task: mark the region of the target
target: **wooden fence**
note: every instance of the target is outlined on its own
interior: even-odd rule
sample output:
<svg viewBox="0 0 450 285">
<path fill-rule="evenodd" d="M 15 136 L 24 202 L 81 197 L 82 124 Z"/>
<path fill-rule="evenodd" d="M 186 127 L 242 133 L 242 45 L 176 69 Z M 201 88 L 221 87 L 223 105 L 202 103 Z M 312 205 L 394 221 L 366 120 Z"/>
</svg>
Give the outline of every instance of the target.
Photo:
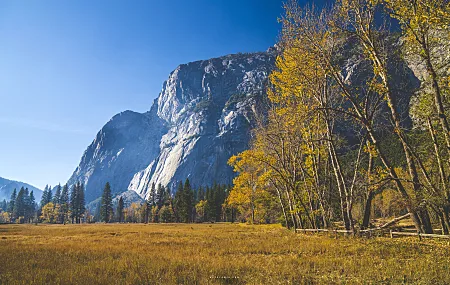
<svg viewBox="0 0 450 285">
<path fill-rule="evenodd" d="M 369 235 L 371 236 L 375 234 L 379 235 L 383 235 L 388 234 L 392 239 L 396 236 L 413 236 L 417 237 L 421 240 L 423 238 L 437 238 L 450 239 L 450 235 L 430 234 L 426 234 L 415 232 L 413 232 L 409 229 L 401 229 L 404 230 L 409 230 L 405 232 L 389 230 L 385 228 L 376 228 L 372 229 L 362 230 L 355 232 L 349 230 L 327 229 L 296 229 L 296 232 L 301 233 L 305 233 L 310 232 L 314 233 L 325 232 L 332 233 L 336 234 L 341 233 L 348 235 L 354 235 L 358 236 Z M 439 230 L 441 229 L 436 229 Z"/>
</svg>

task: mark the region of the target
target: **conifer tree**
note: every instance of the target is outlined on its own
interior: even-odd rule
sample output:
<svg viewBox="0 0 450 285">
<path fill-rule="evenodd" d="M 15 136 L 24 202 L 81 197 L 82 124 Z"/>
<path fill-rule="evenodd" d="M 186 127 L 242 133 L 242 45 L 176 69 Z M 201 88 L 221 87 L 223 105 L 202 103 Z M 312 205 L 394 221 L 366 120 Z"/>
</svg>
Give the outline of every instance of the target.
<svg viewBox="0 0 450 285">
<path fill-rule="evenodd" d="M 43 192 L 40 203 L 40 208 L 41 208 L 47 204 L 48 196 L 48 185 L 46 185 Z"/>
<path fill-rule="evenodd" d="M 183 183 L 181 180 L 178 185 L 177 190 L 175 194 L 174 203 L 173 208 L 174 206 L 174 210 L 176 222 L 180 222 L 182 220 L 183 214 L 183 195 L 184 197 L 183 188 Z"/>
<path fill-rule="evenodd" d="M 14 208 L 15 203 L 17 196 L 17 192 L 15 188 L 12 193 L 10 198 L 10 202 L 9 202 L 7 211 L 12 215 Z"/>
<path fill-rule="evenodd" d="M 3 211 L 7 211 L 8 205 L 6 201 L 6 199 L 4 199 L 0 205 L 0 207 Z"/>
<path fill-rule="evenodd" d="M 86 210 L 85 205 L 85 197 L 84 188 L 84 184 L 78 182 L 78 219 L 78 223 L 80 223 L 82 218 L 83 217 Z"/>
<path fill-rule="evenodd" d="M 149 197 L 149 199 L 144 202 L 143 208 L 144 214 L 143 212 L 144 218 L 144 223 L 148 223 L 149 221 L 149 217 L 151 214 L 152 207 L 157 207 L 150 201 L 155 200 L 151 197 Z"/>
<path fill-rule="evenodd" d="M 60 222 L 61 222 L 65 224 L 68 217 L 69 205 L 70 205 L 69 200 L 69 188 L 67 184 L 66 183 L 63 187 L 60 198 L 60 205 L 61 203 L 60 212 Z"/>
<path fill-rule="evenodd" d="M 184 218 L 183 216 L 184 222 L 188 222 L 186 223 L 192 222 L 193 218 L 192 216 L 194 199 L 194 195 L 192 187 L 191 187 L 189 179 L 185 180 L 183 195 L 183 202 Z"/>
<path fill-rule="evenodd" d="M 46 204 L 47 204 L 53 201 L 52 192 L 51 186 L 49 186 L 48 189 L 46 199 Z"/>
<path fill-rule="evenodd" d="M 166 196 L 166 192 L 164 187 L 159 183 L 156 192 L 157 196 L 156 200 L 158 208 L 160 208 L 164 205 Z"/>
<path fill-rule="evenodd" d="M 34 193 L 32 190 L 29 194 L 27 201 L 27 211 L 26 215 L 29 222 L 30 221 L 34 218 L 36 209 L 36 204 L 35 200 Z M 28 192 L 28 189 L 27 190 Z"/>
<path fill-rule="evenodd" d="M 117 219 L 119 223 L 122 223 L 124 220 L 124 201 L 122 195 L 119 199 L 117 208 L 116 213 L 117 211 Z"/>
<path fill-rule="evenodd" d="M 157 196 L 156 189 L 154 181 L 151 186 L 150 195 L 148 201 L 152 207 L 153 206 L 156 205 L 156 194 Z"/>
<path fill-rule="evenodd" d="M 24 217 L 25 213 L 25 206 L 26 208 L 25 201 L 25 189 L 22 187 L 18 193 L 17 196 L 14 206 L 12 217 L 13 215 L 14 219 L 17 219 L 21 217 Z"/>
<path fill-rule="evenodd" d="M 113 210 L 112 199 L 111 188 L 109 183 L 108 181 L 105 185 L 102 196 L 100 213 L 101 217 L 101 220 L 107 224 L 110 220 Z"/>
<path fill-rule="evenodd" d="M 58 186 L 57 186 L 55 194 L 53 198 L 53 201 L 52 201 L 55 207 L 58 204 L 60 204 L 61 192 L 61 186 L 59 183 Z"/>
<path fill-rule="evenodd" d="M 72 186 L 72 187 L 70 195 L 70 208 L 72 223 L 75 223 L 77 219 L 78 215 L 78 187 L 77 183 Z"/>
</svg>

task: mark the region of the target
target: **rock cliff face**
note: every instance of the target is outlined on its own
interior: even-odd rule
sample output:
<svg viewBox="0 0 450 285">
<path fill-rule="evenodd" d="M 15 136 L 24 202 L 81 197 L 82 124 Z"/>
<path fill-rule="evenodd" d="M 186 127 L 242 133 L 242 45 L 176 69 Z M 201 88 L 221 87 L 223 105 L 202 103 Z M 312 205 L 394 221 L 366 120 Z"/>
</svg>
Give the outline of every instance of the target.
<svg viewBox="0 0 450 285">
<path fill-rule="evenodd" d="M 264 110 L 262 106 L 265 99 L 265 88 L 270 71 L 274 68 L 275 60 L 274 50 L 260 53 L 238 54 L 180 65 L 170 75 L 149 112 L 143 114 L 127 111 L 114 116 L 102 129 L 84 154 L 79 165 L 70 179 L 68 184 L 72 184 L 78 180 L 85 183 L 87 201 L 91 201 L 100 196 L 105 183 L 109 180 L 115 193 L 119 193 L 129 190 L 136 191 L 141 197 L 146 198 L 152 183 L 160 183 L 173 189 L 177 181 L 189 178 L 193 186 L 209 185 L 215 182 L 222 183 L 230 183 L 234 175 L 227 163 L 229 157 L 247 148 L 250 137 L 250 130 L 255 121 L 255 116 Z"/>
<path fill-rule="evenodd" d="M 152 108 L 148 113 L 141 114 L 130 111 L 125 111 L 114 116 L 99 132 L 94 140 L 84 153 L 78 166 L 67 183 L 72 186 L 76 181 L 80 181 L 84 183 L 86 187 L 86 201 L 92 201 L 101 195 L 104 185 L 108 180 L 113 186 L 113 193 L 120 193 L 126 191 L 129 183 L 133 177 L 135 173 L 146 167 L 153 160 L 159 155 L 159 142 L 163 134 L 166 129 L 156 115 L 156 109 Z"/>
</svg>

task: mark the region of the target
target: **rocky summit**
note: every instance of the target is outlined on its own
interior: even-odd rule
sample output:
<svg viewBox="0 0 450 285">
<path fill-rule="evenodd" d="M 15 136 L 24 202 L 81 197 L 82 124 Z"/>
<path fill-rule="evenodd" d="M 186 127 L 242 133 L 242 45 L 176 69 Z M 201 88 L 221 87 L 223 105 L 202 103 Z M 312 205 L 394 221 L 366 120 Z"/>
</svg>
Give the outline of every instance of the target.
<svg viewBox="0 0 450 285">
<path fill-rule="evenodd" d="M 232 169 L 226 164 L 229 157 L 247 149 L 250 138 L 250 131 L 257 115 L 264 111 L 265 90 L 270 72 L 275 67 L 275 49 L 271 48 L 266 52 L 226 55 L 222 57 L 179 65 L 164 83 L 162 90 L 148 112 L 142 114 L 130 111 L 126 111 L 116 115 L 101 129 L 94 140 L 84 153 L 80 162 L 69 181 L 69 186 L 79 180 L 85 184 L 87 201 L 92 201 L 101 195 L 104 184 L 109 181 L 115 194 L 127 191 L 136 191 L 143 199 L 148 197 L 152 183 L 164 185 L 174 189 L 178 181 L 189 178 L 194 187 L 209 185 L 215 183 L 231 183 L 234 176 Z"/>
</svg>

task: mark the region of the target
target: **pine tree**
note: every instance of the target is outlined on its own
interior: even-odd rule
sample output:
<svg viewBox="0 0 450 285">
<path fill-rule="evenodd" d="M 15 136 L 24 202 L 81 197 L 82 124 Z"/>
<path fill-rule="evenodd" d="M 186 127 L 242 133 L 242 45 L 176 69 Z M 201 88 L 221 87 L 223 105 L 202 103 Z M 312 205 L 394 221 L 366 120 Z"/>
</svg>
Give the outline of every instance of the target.
<svg viewBox="0 0 450 285">
<path fill-rule="evenodd" d="M 48 185 L 46 185 L 43 192 L 40 203 L 40 208 L 41 208 L 47 204 L 48 196 Z"/>
<path fill-rule="evenodd" d="M 181 222 L 184 215 L 183 212 L 183 201 L 182 201 L 184 196 L 183 189 L 183 183 L 181 180 L 178 185 L 177 190 L 175 194 L 174 203 L 173 208 L 174 206 L 174 210 L 176 222 Z"/>
<path fill-rule="evenodd" d="M 164 205 L 170 205 L 170 206 L 172 209 L 173 212 L 172 202 L 172 198 L 171 194 L 170 189 L 167 185 L 166 187 L 162 187 L 162 189 L 161 189 L 164 193 L 164 199 L 163 197 Z"/>
<path fill-rule="evenodd" d="M 53 201 L 52 201 L 55 207 L 58 204 L 60 204 L 61 194 L 61 186 L 59 183 L 58 186 L 57 186 L 55 194 L 53 198 Z"/>
<path fill-rule="evenodd" d="M 152 207 L 153 206 L 156 205 L 156 189 L 154 181 L 151 186 L 150 195 L 148 201 Z"/>
<path fill-rule="evenodd" d="M 17 197 L 14 206 L 13 213 L 12 215 L 14 219 L 20 219 L 20 217 L 24 217 L 25 213 L 25 206 L 26 208 L 25 199 L 25 189 L 22 187 L 17 195 Z"/>
<path fill-rule="evenodd" d="M 2 202 L 1 204 L 0 202 L 0 207 L 3 211 L 7 211 L 8 205 L 6 201 L 6 200 L 5 198 Z"/>
<path fill-rule="evenodd" d="M 80 223 L 83 217 L 86 210 L 85 205 L 85 197 L 84 188 L 84 184 L 78 182 L 78 196 L 77 194 L 78 202 L 78 219 L 77 223 Z"/>
<path fill-rule="evenodd" d="M 35 215 L 35 210 L 36 206 L 35 199 L 33 191 L 29 192 L 28 188 L 26 188 L 25 191 L 25 216 L 24 214 L 26 222 L 31 222 Z"/>
<path fill-rule="evenodd" d="M 46 204 L 50 203 L 50 201 L 51 203 L 53 199 L 52 194 L 51 186 L 49 186 L 48 189 L 46 199 Z"/>
<path fill-rule="evenodd" d="M 164 187 L 159 183 L 156 191 L 157 195 L 157 199 L 156 199 L 158 207 L 159 208 L 160 208 L 164 205 L 166 196 L 166 192 Z"/>
<path fill-rule="evenodd" d="M 117 213 L 118 222 L 121 223 L 124 221 L 124 201 L 122 195 L 119 199 L 117 209 L 116 211 Z"/>
<path fill-rule="evenodd" d="M 112 205 L 112 199 L 111 188 L 109 183 L 108 181 L 105 185 L 102 196 L 100 214 L 101 212 L 101 220 L 107 223 L 110 221 L 111 215 L 113 210 Z"/>
<path fill-rule="evenodd" d="M 186 223 L 192 222 L 193 219 L 192 214 L 194 200 L 194 196 L 193 192 L 189 179 L 186 179 L 184 184 L 183 199 L 184 216 L 183 218 Z"/>
<path fill-rule="evenodd" d="M 69 188 L 67 184 L 66 183 L 63 187 L 60 198 L 60 206 L 61 204 L 60 211 L 60 222 L 64 224 L 66 223 L 68 217 L 69 205 L 70 205 L 69 200 Z"/>
<path fill-rule="evenodd" d="M 11 195 L 10 200 L 7 211 L 12 215 L 14 208 L 15 202 L 17 197 L 17 193 L 16 189 L 14 189 Z"/>
<path fill-rule="evenodd" d="M 76 219 L 78 216 L 78 189 L 77 184 L 74 184 L 72 187 L 70 195 L 70 207 L 72 223 L 75 223 Z"/>
</svg>

